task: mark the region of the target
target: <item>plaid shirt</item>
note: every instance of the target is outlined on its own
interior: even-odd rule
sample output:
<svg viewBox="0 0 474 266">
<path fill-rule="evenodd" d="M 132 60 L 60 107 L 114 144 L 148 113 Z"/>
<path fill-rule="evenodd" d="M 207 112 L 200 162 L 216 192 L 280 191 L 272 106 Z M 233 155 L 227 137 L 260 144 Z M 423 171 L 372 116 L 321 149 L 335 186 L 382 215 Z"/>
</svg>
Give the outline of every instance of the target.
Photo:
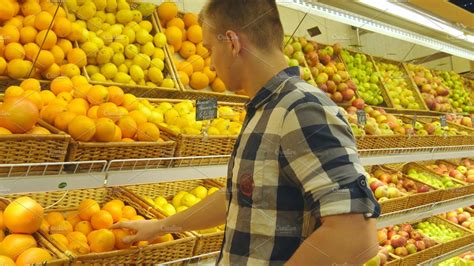
<svg viewBox="0 0 474 266">
<path fill-rule="evenodd" d="M 229 165 L 227 184 L 227 219 L 224 242 L 218 265 L 255 265 L 282 264 L 286 262 L 308 236 L 320 226 L 320 218 L 325 216 L 352 213 L 363 213 L 367 216 L 377 217 L 381 210 L 366 183 L 366 173 L 359 160 L 354 137 L 350 127 L 336 105 L 321 91 L 300 79 L 298 66 L 285 69 L 269 81 L 247 105 L 247 113 L 242 132 L 237 141 Z"/>
</svg>

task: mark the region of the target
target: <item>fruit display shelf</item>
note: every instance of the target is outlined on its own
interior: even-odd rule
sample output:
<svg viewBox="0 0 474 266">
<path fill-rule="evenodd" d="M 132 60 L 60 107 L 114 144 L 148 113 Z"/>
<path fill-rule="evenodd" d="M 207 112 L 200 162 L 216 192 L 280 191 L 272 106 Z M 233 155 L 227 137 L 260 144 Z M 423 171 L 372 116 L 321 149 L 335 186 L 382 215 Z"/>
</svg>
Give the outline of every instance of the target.
<svg viewBox="0 0 474 266">
<path fill-rule="evenodd" d="M 443 262 L 449 259 L 467 252 L 474 250 L 474 243 L 470 243 L 472 244 L 467 245 L 455 250 L 448 252 L 446 252 L 441 255 L 436 257 L 430 258 L 421 263 L 421 265 L 426 265 L 430 266 L 439 265 Z M 452 265 L 453 264 L 449 264 L 447 265 Z M 447 266 L 446 265 L 442 265 L 445 266 Z"/>
<path fill-rule="evenodd" d="M 418 90 L 416 85 L 410 77 L 407 70 L 404 65 L 400 62 L 380 57 L 373 56 L 375 63 L 375 70 L 381 74 L 382 83 L 384 83 L 387 90 L 387 94 L 391 101 L 395 109 L 422 111 L 429 110 L 420 93 Z"/>
<path fill-rule="evenodd" d="M 455 112 L 460 113 L 469 113 L 474 112 L 474 110 L 470 111 L 472 107 L 474 109 L 473 103 L 470 98 L 468 93 L 464 87 L 464 83 L 462 77 L 458 74 L 452 71 L 448 72 L 446 71 L 442 71 L 434 70 L 433 72 L 435 76 L 441 78 L 443 86 L 447 87 L 449 91 L 449 101 Z"/>
<path fill-rule="evenodd" d="M 310 71 L 308 62 L 306 56 L 305 52 L 312 47 L 313 47 L 311 43 L 304 37 L 292 37 L 286 34 L 283 41 L 283 50 L 285 54 L 285 58 L 289 66 L 294 67 L 299 66 L 301 74 L 300 77 L 304 80 L 313 85 L 316 85 L 315 78 L 311 71 Z"/>
</svg>

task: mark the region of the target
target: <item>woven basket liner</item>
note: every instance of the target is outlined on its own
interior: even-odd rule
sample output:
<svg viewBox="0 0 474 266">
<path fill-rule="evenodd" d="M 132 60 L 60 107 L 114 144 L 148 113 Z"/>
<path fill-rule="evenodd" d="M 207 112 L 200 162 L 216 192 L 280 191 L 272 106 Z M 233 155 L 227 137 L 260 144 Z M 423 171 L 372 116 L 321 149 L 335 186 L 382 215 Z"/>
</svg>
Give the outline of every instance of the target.
<svg viewBox="0 0 474 266">
<path fill-rule="evenodd" d="M 441 189 L 442 193 L 441 198 L 442 201 L 446 200 L 465 196 L 467 191 L 466 183 L 452 178 L 449 179 L 451 179 L 453 183 L 462 185 L 463 186 L 457 188 Z M 415 169 L 419 172 L 422 172 L 429 173 L 432 177 L 440 179 L 444 176 L 438 174 L 430 169 L 424 166 L 417 163 L 407 163 L 403 168 L 403 173 L 407 173 L 409 169 Z M 425 183 L 421 181 L 420 181 L 418 182 Z"/>
<path fill-rule="evenodd" d="M 38 232 L 35 233 L 31 235 L 35 238 L 35 239 L 37 243 L 38 247 L 46 249 L 52 256 L 53 260 L 47 262 L 46 265 L 56 266 L 69 265 L 69 259 L 64 253 L 59 250 L 50 242 Z M 14 200 L 15 199 L 0 198 L 0 210 L 2 211 L 6 208 L 10 201 Z"/>
<path fill-rule="evenodd" d="M 149 245 L 145 247 L 99 253 L 93 253 L 85 255 L 77 255 L 72 253 L 53 239 L 50 238 L 48 232 L 41 232 L 44 236 L 60 250 L 65 253 L 73 259 L 74 264 L 78 263 L 92 264 L 96 263 L 103 264 L 145 264 L 162 263 L 192 256 L 196 239 L 188 232 L 173 234 L 176 240 L 158 244 Z M 77 209 L 83 199 L 93 199 L 97 201 L 100 206 L 113 199 L 120 199 L 137 210 L 137 213 L 148 219 L 157 217 L 147 209 L 148 207 L 140 204 L 139 202 L 133 200 L 125 193 L 121 189 L 107 188 L 98 188 L 96 189 L 70 190 L 63 199 L 64 192 L 38 193 L 24 194 L 34 199 L 43 206 L 50 206 L 57 202 L 58 203 L 47 211 L 55 211 L 64 212 L 77 210 Z M 20 195 L 10 195 L 7 197 L 17 197 Z"/>
<path fill-rule="evenodd" d="M 453 146 L 474 145 L 474 130 L 464 127 L 448 121 L 447 124 L 450 128 L 454 128 L 460 131 L 464 131 L 469 134 L 466 136 L 459 135 L 453 136 L 434 136 L 437 146 Z M 424 123 L 428 123 L 432 122 L 439 121 L 439 118 L 430 117 L 422 116 L 418 116 L 416 121 L 420 121 Z"/>
<path fill-rule="evenodd" d="M 387 90 L 384 84 L 380 79 L 378 84 L 377 84 L 381 91 L 381 94 L 383 98 L 383 102 L 380 106 L 391 107 L 389 108 L 393 107 L 393 105 L 390 98 L 388 97 Z M 354 55 L 357 53 L 366 55 L 368 61 L 373 63 L 374 67 L 376 65 L 374 60 L 372 56 L 359 51 L 356 52 L 348 49 L 344 49 L 352 55 Z M 343 60 L 341 55 L 339 55 L 340 59 L 341 62 L 344 63 L 345 69 L 349 72 L 346 62 Z M 350 75 L 352 80 L 354 78 L 349 74 L 349 77 Z M 357 95 L 360 97 L 358 93 Z"/>
<path fill-rule="evenodd" d="M 474 194 L 474 183 L 469 183 L 465 181 L 457 180 L 464 183 L 467 191 L 466 194 Z M 460 164 L 457 164 L 447 160 L 437 160 L 435 163 L 437 164 L 442 163 L 450 165 L 455 167 L 455 168 Z"/>
<path fill-rule="evenodd" d="M 156 209 L 145 200 L 143 196 L 149 197 L 153 199 L 159 196 L 166 198 L 170 202 L 175 194 L 181 191 L 189 191 L 201 185 L 207 188 L 214 187 L 223 188 L 216 181 L 215 179 L 210 179 L 208 180 L 199 180 L 181 181 L 165 183 L 136 185 L 123 187 L 124 190 L 130 193 L 143 204 L 148 206 L 157 212 L 157 216 L 165 216 L 160 210 Z M 194 252 L 194 255 L 206 254 L 221 250 L 224 233 L 223 231 L 213 233 L 203 234 L 193 231 L 192 232 L 198 238 Z"/>
<path fill-rule="evenodd" d="M 5 135 L 0 135 L 0 152 L 2 155 L 0 159 L 0 164 L 36 163 L 53 162 L 61 162 L 65 161 L 68 145 L 70 141 L 70 137 L 52 128 L 44 121 L 40 120 L 38 124 L 43 127 L 47 128 L 53 134 L 47 135 L 19 134 Z M 22 171 L 19 167 L 17 170 Z"/>
<path fill-rule="evenodd" d="M 401 62 L 380 57 L 372 56 L 373 60 L 377 63 L 379 62 L 384 63 L 392 64 L 393 65 L 397 65 L 405 76 L 405 78 L 403 78 L 407 83 L 408 87 L 406 88 L 413 92 L 412 93 L 415 99 L 415 102 L 419 104 L 420 108 L 421 109 L 413 109 L 415 110 L 407 109 L 402 109 L 400 110 L 415 111 L 427 111 L 429 110 L 421 95 L 421 94 L 413 80 L 408 73 L 408 71 L 403 63 Z M 385 86 L 385 89 L 387 89 L 387 97 L 389 97 L 393 104 L 393 99 L 391 98 L 389 94 L 389 90 L 387 86 Z M 377 64 L 376 63 L 375 65 L 375 69 L 379 72 L 380 72 Z"/>
<path fill-rule="evenodd" d="M 175 76 L 177 80 L 178 87 L 181 91 L 185 93 L 181 98 L 192 99 L 204 99 L 215 98 L 220 101 L 237 102 L 243 103 L 248 101 L 250 97 L 243 95 L 239 95 L 232 92 L 227 91 L 227 89 L 224 93 L 214 92 L 209 86 L 201 90 L 195 90 L 188 86 L 184 85 L 179 77 L 177 67 L 173 59 L 175 56 L 180 57 L 179 53 L 172 54 L 167 43 L 164 48 L 166 56 L 173 72 L 175 72 Z M 154 24 L 159 32 L 164 32 L 157 13 L 155 11 L 153 15 Z M 183 17 L 185 13 L 179 12 L 177 17 Z M 191 93 L 187 93 L 188 92 L 193 92 Z"/>
</svg>

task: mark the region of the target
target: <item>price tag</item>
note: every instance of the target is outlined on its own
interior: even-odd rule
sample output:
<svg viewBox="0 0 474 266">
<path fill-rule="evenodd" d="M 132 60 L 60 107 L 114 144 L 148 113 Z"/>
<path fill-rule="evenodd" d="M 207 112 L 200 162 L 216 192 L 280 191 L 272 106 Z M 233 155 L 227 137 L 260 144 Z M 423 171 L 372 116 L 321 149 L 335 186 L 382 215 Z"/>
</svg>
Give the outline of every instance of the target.
<svg viewBox="0 0 474 266">
<path fill-rule="evenodd" d="M 217 118 L 217 99 L 206 99 L 204 100 L 197 100 L 196 103 L 196 121 L 209 120 Z"/>
<path fill-rule="evenodd" d="M 67 187 L 67 182 L 62 182 L 58 184 L 58 188 L 62 189 Z"/>
<path fill-rule="evenodd" d="M 322 33 L 318 26 L 311 28 L 307 30 L 307 31 L 311 37 L 314 37 L 320 35 Z"/>
<path fill-rule="evenodd" d="M 416 113 L 413 117 L 412 124 L 412 126 L 414 129 L 417 121 L 417 115 Z"/>
<path fill-rule="evenodd" d="M 440 123 L 441 127 L 445 127 L 447 126 L 446 117 L 447 116 L 444 115 L 440 116 Z"/>
<path fill-rule="evenodd" d="M 367 118 L 366 116 L 366 112 L 363 110 L 358 110 L 357 113 L 357 120 L 359 125 L 365 126 Z"/>
</svg>

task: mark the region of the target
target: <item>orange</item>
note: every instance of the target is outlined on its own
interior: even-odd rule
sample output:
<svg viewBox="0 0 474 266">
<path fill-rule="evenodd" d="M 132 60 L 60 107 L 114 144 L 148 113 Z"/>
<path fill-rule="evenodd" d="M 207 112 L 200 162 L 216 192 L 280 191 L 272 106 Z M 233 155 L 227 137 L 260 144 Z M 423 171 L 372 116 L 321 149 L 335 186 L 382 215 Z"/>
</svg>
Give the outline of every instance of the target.
<svg viewBox="0 0 474 266">
<path fill-rule="evenodd" d="M 61 113 L 66 111 L 66 107 L 58 104 L 50 104 L 47 106 L 43 107 L 40 113 L 40 117 L 45 121 L 50 124 L 54 124 L 55 118 Z"/>
<path fill-rule="evenodd" d="M 210 56 L 206 58 L 205 61 L 206 66 L 212 67 L 211 66 L 212 61 L 211 63 L 211 57 Z"/>
<path fill-rule="evenodd" d="M 187 39 L 195 44 L 202 42 L 203 38 L 202 34 L 202 30 L 201 26 L 197 25 L 193 25 L 187 29 Z"/>
<path fill-rule="evenodd" d="M 3 211 L 0 211 L 0 229 L 2 232 L 5 228 L 4 222 Z"/>
<path fill-rule="evenodd" d="M 124 96 L 122 106 L 126 108 L 128 111 L 132 111 L 137 109 L 138 107 L 138 103 L 139 103 L 137 99 L 133 94 L 127 93 Z"/>
<path fill-rule="evenodd" d="M 111 86 L 106 89 L 108 89 L 109 97 L 109 101 L 116 104 L 116 105 L 120 105 L 123 103 L 124 99 L 124 94 L 123 90 L 119 87 L 115 86 Z"/>
<path fill-rule="evenodd" d="M 93 119 L 97 119 L 97 113 L 99 106 L 93 106 L 88 110 L 87 115 L 88 117 Z"/>
<path fill-rule="evenodd" d="M 0 57 L 0 75 L 2 76 L 6 75 L 7 64 L 6 60 L 2 57 Z M 0 54 L 3 54 L 3 52 L 0 44 Z M 0 42 L 2 42 L 1 40 Z"/>
<path fill-rule="evenodd" d="M 2 250 L 2 255 L 4 255 L 13 259 L 16 260 L 18 256 L 26 250 L 33 247 L 36 247 L 37 245 L 36 241 L 33 236 L 26 234 L 11 234 L 7 236 L 4 239 L 1 244 Z"/>
<path fill-rule="evenodd" d="M 75 231 L 83 233 L 84 235 L 88 235 L 93 230 L 92 226 L 89 221 L 79 221 L 74 227 L 74 229 Z"/>
<path fill-rule="evenodd" d="M 174 240 L 174 239 L 173 235 L 168 233 L 169 234 L 166 234 L 162 236 L 160 236 L 151 241 L 150 240 L 150 244 L 162 243 Z"/>
<path fill-rule="evenodd" d="M 55 117 L 54 122 L 54 126 L 60 130 L 65 132 L 68 130 L 68 126 L 71 121 L 77 116 L 77 114 L 69 111 L 67 111 L 65 112 L 60 113 Z"/>
<path fill-rule="evenodd" d="M 63 215 L 61 213 L 57 212 L 51 212 L 47 214 L 45 218 L 48 223 L 50 226 L 55 225 L 65 220 Z"/>
<path fill-rule="evenodd" d="M 101 230 L 93 231 L 88 237 L 89 241 L 91 250 L 93 252 L 104 252 L 111 251 L 114 249 L 115 245 L 115 236 L 111 230 L 105 229 L 99 229 Z"/>
<path fill-rule="evenodd" d="M 18 97 L 12 97 L 6 98 L 4 102 L 0 107 L 0 126 L 6 128 L 14 133 L 24 133 L 32 128 L 38 122 L 39 118 L 39 110 L 38 105 L 42 105 L 41 99 L 38 95 L 34 95 L 34 93 L 39 94 L 35 91 L 25 91 L 23 95 Z M 31 101 L 35 99 L 35 102 Z"/>
<path fill-rule="evenodd" d="M 94 200 L 90 199 L 86 199 L 81 202 L 78 210 L 80 218 L 85 221 L 89 221 L 93 214 L 94 214 L 100 211 L 100 207 L 98 203 Z"/>
<path fill-rule="evenodd" d="M 50 51 L 45 50 L 41 50 L 39 53 L 39 55 L 35 64 L 35 68 L 36 67 L 41 70 L 45 70 L 49 68 L 54 62 L 55 64 L 55 59 L 53 55 Z"/>
<path fill-rule="evenodd" d="M 226 91 L 226 87 L 224 83 L 221 79 L 217 77 L 213 83 L 212 82 L 211 88 L 213 91 L 218 92 L 224 92 Z"/>
<path fill-rule="evenodd" d="M 35 1 L 27 1 L 23 3 L 21 7 L 21 11 L 23 15 L 24 16 L 35 15 L 41 12 L 41 8 L 40 4 Z"/>
<path fill-rule="evenodd" d="M 176 51 L 180 51 L 180 50 L 182 46 L 182 41 L 180 41 L 178 42 L 173 44 L 170 46 L 174 47 L 175 52 Z"/>
<path fill-rule="evenodd" d="M 6 256 L 0 255 L 0 265 L 7 266 L 16 266 L 15 261 L 14 261 L 10 258 Z"/>
<path fill-rule="evenodd" d="M 42 11 L 36 15 L 34 23 L 35 28 L 41 31 L 43 30 L 47 30 L 49 27 L 52 22 L 53 24 L 53 16 L 47 12 L 46 11 Z"/>
<path fill-rule="evenodd" d="M 72 101 L 73 97 L 71 92 L 62 92 L 58 94 L 56 98 L 59 99 L 61 99 L 68 103 L 71 101 Z"/>
<path fill-rule="evenodd" d="M 56 34 L 58 37 L 65 38 L 71 33 L 72 27 L 71 23 L 67 18 L 61 17 L 57 17 L 59 18 L 55 18 L 55 23 L 52 29 Z"/>
<path fill-rule="evenodd" d="M 90 248 L 87 242 L 88 241 L 75 241 L 68 244 L 70 245 L 67 246 L 69 250 L 76 254 L 83 255 L 90 253 Z"/>
<path fill-rule="evenodd" d="M 197 55 L 193 55 L 187 59 L 187 62 L 191 63 L 193 66 L 193 70 L 194 72 L 198 71 L 202 71 L 205 65 L 205 61 L 204 60 L 201 56 Z"/>
<path fill-rule="evenodd" d="M 78 115 L 69 123 L 68 128 L 68 132 L 75 140 L 80 141 L 90 141 L 93 137 L 95 134 L 96 129 L 94 121 L 90 118 L 86 116 L 82 115 Z M 80 211 L 80 215 L 83 220 L 83 214 L 82 216 Z"/>
<path fill-rule="evenodd" d="M 2 242 L 5 237 L 5 232 L 2 230 L 0 230 L 0 242 L 1 244 L 1 240 Z"/>
<path fill-rule="evenodd" d="M 57 45 L 63 50 L 64 54 L 67 54 L 73 47 L 71 41 L 70 41 L 66 39 L 60 39 L 57 41 Z"/>
<path fill-rule="evenodd" d="M 14 59 L 24 59 L 26 53 L 24 48 L 21 44 L 17 43 L 11 43 L 7 45 L 6 44 L 4 52 L 4 56 L 6 60 L 10 61 Z"/>
<path fill-rule="evenodd" d="M 68 212 L 66 215 L 66 220 L 71 223 L 71 224 L 74 228 L 76 224 L 81 221 L 81 220 L 77 211 L 71 211 L 73 212 Z"/>
<path fill-rule="evenodd" d="M 43 230 L 45 232 L 49 232 L 49 227 L 50 227 L 48 223 L 47 224 L 46 220 L 43 219 L 42 223 L 40 227 L 40 230 Z"/>
<path fill-rule="evenodd" d="M 216 79 L 216 72 L 211 70 L 209 66 L 206 66 L 205 68 L 204 66 L 203 73 L 208 76 L 209 80 L 210 84 L 211 83 Z"/>
<path fill-rule="evenodd" d="M 191 13 L 185 13 L 183 18 L 186 28 L 188 28 L 193 25 L 198 25 L 198 18 L 195 14 Z"/>
<path fill-rule="evenodd" d="M 74 85 L 74 89 L 73 93 L 74 97 L 78 98 L 87 99 L 87 95 L 89 91 L 92 86 L 88 84 L 77 84 L 79 85 Z M 77 77 L 79 76 L 74 76 Z"/>
<path fill-rule="evenodd" d="M 178 9 L 175 3 L 173 2 L 163 2 L 158 8 L 158 13 L 160 20 L 166 22 L 172 19 L 178 15 Z"/>
<path fill-rule="evenodd" d="M 119 117 L 121 118 L 127 115 L 128 115 L 128 111 L 125 107 L 121 106 L 118 107 Z"/>
<path fill-rule="evenodd" d="M 56 12 L 57 6 L 56 4 L 52 4 L 54 5 L 50 5 L 42 9 L 53 15 Z M 66 18 L 66 14 L 65 10 L 61 7 L 59 7 L 56 15 L 56 19 L 59 18 Z"/>
<path fill-rule="evenodd" d="M 138 127 L 138 125 L 139 125 L 147 122 L 147 118 L 141 111 L 137 110 L 130 112 L 129 115 L 130 116 L 134 119 Z"/>
<path fill-rule="evenodd" d="M 113 221 L 114 223 L 119 221 L 122 217 L 122 208 L 123 206 L 118 202 L 112 202 L 112 201 L 107 203 L 103 206 L 102 210 L 104 210 L 108 212 L 112 215 Z"/>
<path fill-rule="evenodd" d="M 210 56 L 208 49 L 204 47 L 202 42 L 200 42 L 200 43 L 196 45 L 196 53 L 201 56 L 201 57 L 206 58 Z"/>
<path fill-rule="evenodd" d="M 130 219 L 136 216 L 137 214 L 136 210 L 133 207 L 129 206 L 124 206 L 122 209 L 122 217 L 128 219 Z"/>
<path fill-rule="evenodd" d="M 40 126 L 36 126 L 34 127 L 30 130 L 26 132 L 26 134 L 43 135 L 48 135 L 52 133 L 47 129 L 43 127 Z"/>
<path fill-rule="evenodd" d="M 25 56 L 27 60 L 33 61 L 35 60 L 37 55 L 40 50 L 39 46 L 35 43 L 29 43 L 25 45 L 24 46 L 25 52 Z"/>
<path fill-rule="evenodd" d="M 5 91 L 4 97 L 6 98 L 11 97 L 16 97 L 20 96 L 24 93 L 24 89 L 22 87 L 18 86 L 9 86 Z"/>
<path fill-rule="evenodd" d="M 136 220 L 145 220 L 145 218 L 144 217 L 140 215 L 137 215 L 133 217 L 129 220 L 133 220 L 131 221 Z"/>
<path fill-rule="evenodd" d="M 85 99 L 81 98 L 75 98 L 68 104 L 70 105 L 75 104 L 83 106 L 86 110 L 86 112 L 89 108 L 89 104 Z"/>
<path fill-rule="evenodd" d="M 192 64 L 186 61 L 182 61 L 184 62 L 180 62 L 178 66 L 178 71 L 182 71 L 182 72 L 186 73 L 186 75 L 190 76 L 192 75 L 194 71 L 193 66 Z"/>
<path fill-rule="evenodd" d="M 62 64 L 65 57 L 65 55 L 62 49 L 58 45 L 54 45 L 50 50 L 54 57 L 54 62 L 59 65 L 61 65 Z"/>
<path fill-rule="evenodd" d="M 120 127 L 119 128 L 116 124 L 115 126 L 115 133 L 112 141 L 115 142 L 120 142 L 122 139 L 122 133 Z"/>
<path fill-rule="evenodd" d="M 123 138 L 133 138 L 135 135 L 138 127 L 137 123 L 133 118 L 132 116 L 125 116 L 120 119 L 117 124 L 121 130 Z M 144 124 L 146 122 L 145 120 Z"/>
<path fill-rule="evenodd" d="M 147 122 L 142 124 L 138 125 L 137 130 L 137 139 L 140 141 L 158 141 L 158 140 L 160 136 L 160 132 L 158 128 L 155 124 Z"/>
<path fill-rule="evenodd" d="M 99 105 L 108 101 L 109 98 L 108 89 L 101 85 L 95 85 L 91 87 L 87 95 L 87 99 L 91 105 Z"/>
<path fill-rule="evenodd" d="M 0 128 L 0 135 L 11 135 L 12 133 L 11 131 L 5 128 L 1 127 Z"/>
<path fill-rule="evenodd" d="M 186 29 L 185 28 L 185 24 L 183 20 L 180 18 L 177 17 L 173 18 L 167 22 L 166 26 L 167 28 L 173 26 L 175 26 L 181 29 L 182 30 Z"/>
<path fill-rule="evenodd" d="M 52 31 L 42 30 L 36 36 L 35 40 L 36 44 L 44 49 L 48 50 L 52 48 L 56 43 L 57 42 L 57 38 L 56 34 Z"/>
<path fill-rule="evenodd" d="M 122 142 L 135 142 L 135 140 L 130 138 L 124 138 L 123 137 Z"/>
<path fill-rule="evenodd" d="M 56 95 L 57 95 L 62 92 L 71 92 L 73 89 L 73 84 L 71 80 L 67 77 L 62 76 L 54 79 L 51 83 L 50 88 L 52 92 Z"/>
<path fill-rule="evenodd" d="M 196 54 L 196 47 L 193 43 L 188 41 L 184 41 L 182 44 L 182 46 L 179 52 L 182 57 L 186 59 L 190 57 L 191 56 Z"/>
<path fill-rule="evenodd" d="M 80 68 L 85 66 L 86 64 L 87 66 L 87 56 L 85 52 L 82 49 L 78 48 L 72 48 L 67 54 L 67 59 L 70 64 L 73 64 L 79 67 Z"/>
<path fill-rule="evenodd" d="M 112 120 L 114 122 L 118 121 L 120 118 L 120 113 L 117 106 L 114 103 L 108 102 L 100 105 L 97 111 L 97 117 L 100 118 L 108 118 Z"/>
<path fill-rule="evenodd" d="M 71 22 L 71 30 L 70 34 L 67 37 L 68 40 L 73 41 L 77 41 L 81 40 L 82 36 L 83 28 L 77 23 L 73 22 L 72 24 Z"/>
<path fill-rule="evenodd" d="M 112 232 L 114 233 L 115 237 L 115 248 L 118 249 L 127 249 L 131 247 L 131 244 L 125 244 L 123 240 L 125 237 L 130 235 L 128 232 L 122 229 L 113 229 Z"/>
<path fill-rule="evenodd" d="M 71 80 L 73 83 L 74 87 L 76 87 L 80 85 L 89 85 L 89 84 L 86 77 L 82 76 L 75 76 L 71 78 Z"/>
<path fill-rule="evenodd" d="M 45 70 L 42 74 L 43 77 L 49 80 L 51 80 L 59 76 L 60 76 L 60 67 L 55 63 L 49 67 L 49 68 Z"/>
<path fill-rule="evenodd" d="M 42 90 L 44 91 L 40 91 L 40 95 L 42 99 L 43 105 L 45 106 L 49 104 L 52 100 L 56 98 L 56 96 L 51 91 L 47 90 Z"/>
<path fill-rule="evenodd" d="M 16 43 L 19 41 L 20 37 L 20 33 L 17 27 L 13 25 L 6 25 L 1 28 L 0 31 L 0 35 L 3 35 L 4 44 L 6 45 L 12 43 Z"/>
<path fill-rule="evenodd" d="M 0 20 L 7 20 L 15 16 L 15 9 L 14 2 L 10 1 L 3 1 L 0 10 Z"/>
<path fill-rule="evenodd" d="M 67 107 L 67 109 L 68 111 L 77 115 L 87 115 L 88 107 L 84 106 L 85 105 L 78 103 L 74 103 L 76 104 L 69 104 Z"/>
<path fill-rule="evenodd" d="M 115 199 L 110 201 L 107 203 L 111 203 L 116 204 L 120 206 L 122 209 L 125 205 L 124 202 L 121 200 Z"/>
<path fill-rule="evenodd" d="M 67 64 L 61 65 L 60 70 L 61 71 L 61 75 L 67 76 L 67 77 L 71 78 L 75 76 L 80 75 L 80 70 L 78 66 L 74 64 L 69 63 Z"/>
<path fill-rule="evenodd" d="M 41 86 L 39 81 L 35 79 L 29 78 L 30 79 L 26 79 L 21 82 L 20 87 L 24 89 L 25 90 L 32 90 L 40 92 L 41 90 Z"/>
<path fill-rule="evenodd" d="M 68 239 L 69 243 L 77 241 L 84 242 L 88 243 L 87 242 L 87 238 L 86 235 L 81 232 L 77 232 L 71 232 L 66 235 L 67 239 Z"/>
<path fill-rule="evenodd" d="M 20 31 L 20 42 L 23 44 L 32 43 L 30 42 L 35 42 L 35 39 L 38 32 L 37 31 L 34 27 L 28 26 L 27 27 L 23 27 Z"/>
<path fill-rule="evenodd" d="M 57 242 L 65 247 L 69 244 L 69 242 L 65 235 L 61 234 L 51 234 L 50 237 Z"/>
<path fill-rule="evenodd" d="M 34 23 L 36 16 L 34 15 L 27 15 L 29 16 L 25 16 L 23 20 L 23 26 L 25 27 L 29 26 L 34 27 Z"/>
<path fill-rule="evenodd" d="M 63 220 L 54 225 L 50 225 L 50 233 L 53 234 L 61 234 L 66 235 L 74 230 L 71 224 L 67 221 Z"/>
<path fill-rule="evenodd" d="M 189 83 L 189 77 L 186 73 L 182 71 L 178 71 L 178 75 L 180 79 L 180 80 L 184 86 L 187 86 Z"/>
<path fill-rule="evenodd" d="M 95 125 L 96 123 L 96 131 L 94 137 L 95 140 L 101 142 L 110 142 L 114 140 L 115 132 L 115 126 L 114 121 L 108 118 L 104 117 L 97 119 Z M 95 225 L 92 222 L 93 226 Z M 100 106 L 99 109 L 100 111 Z"/>
<path fill-rule="evenodd" d="M 178 44 L 182 42 L 183 33 L 182 33 L 181 29 L 175 26 L 170 26 L 172 27 L 168 27 L 165 31 L 165 34 L 167 38 L 168 43 L 173 45 Z"/>
<path fill-rule="evenodd" d="M 25 251 L 18 257 L 16 261 L 16 265 L 29 265 L 39 263 L 47 263 L 47 261 L 51 261 L 53 258 L 50 253 L 46 249 L 34 247 L 29 249 Z"/>
<path fill-rule="evenodd" d="M 191 77 L 190 81 L 190 85 L 193 89 L 200 90 L 205 88 L 209 86 L 209 80 L 208 76 L 201 72 L 194 72 Z"/>
</svg>

